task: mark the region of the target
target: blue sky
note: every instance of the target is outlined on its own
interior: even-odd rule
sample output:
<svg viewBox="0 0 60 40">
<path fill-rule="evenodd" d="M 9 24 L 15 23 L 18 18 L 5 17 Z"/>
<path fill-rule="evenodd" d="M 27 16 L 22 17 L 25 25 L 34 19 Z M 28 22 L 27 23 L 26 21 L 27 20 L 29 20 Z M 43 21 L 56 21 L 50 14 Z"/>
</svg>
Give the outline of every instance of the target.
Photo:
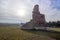
<svg viewBox="0 0 60 40">
<path fill-rule="evenodd" d="M 40 12 L 41 14 L 45 14 L 46 21 L 55 21 L 59 20 L 60 22 L 60 0 L 0 0 L 0 22 L 4 22 L 13 23 L 23 22 L 27 22 L 31 20 L 32 18 L 32 10 L 34 5 L 37 4 L 39 5 Z"/>
<path fill-rule="evenodd" d="M 60 10 L 60 0 L 51 0 L 51 5 L 53 9 L 55 9 Z"/>
</svg>

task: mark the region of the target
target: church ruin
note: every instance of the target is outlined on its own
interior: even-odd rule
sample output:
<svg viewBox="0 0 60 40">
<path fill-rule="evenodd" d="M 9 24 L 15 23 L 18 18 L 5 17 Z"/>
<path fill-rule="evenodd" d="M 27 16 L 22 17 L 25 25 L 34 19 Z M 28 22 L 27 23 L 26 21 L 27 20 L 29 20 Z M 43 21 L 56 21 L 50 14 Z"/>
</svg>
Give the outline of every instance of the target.
<svg viewBox="0 0 60 40">
<path fill-rule="evenodd" d="M 32 29 L 36 27 L 45 27 L 46 22 L 45 19 L 45 15 L 40 13 L 39 9 L 39 5 L 35 5 L 32 12 L 33 13 L 32 16 L 32 20 L 31 21 L 27 23 L 22 26 L 22 29 Z"/>
</svg>

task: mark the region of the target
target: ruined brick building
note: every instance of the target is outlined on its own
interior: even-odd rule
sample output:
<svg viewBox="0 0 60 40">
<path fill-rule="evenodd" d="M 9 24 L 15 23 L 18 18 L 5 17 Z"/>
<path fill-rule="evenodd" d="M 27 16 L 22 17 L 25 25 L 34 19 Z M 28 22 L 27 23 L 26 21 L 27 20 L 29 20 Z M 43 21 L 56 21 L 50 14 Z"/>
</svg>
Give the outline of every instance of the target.
<svg viewBox="0 0 60 40">
<path fill-rule="evenodd" d="M 32 12 L 32 17 L 31 21 L 27 23 L 22 26 L 23 29 L 33 29 L 35 27 L 44 27 L 46 23 L 45 19 L 45 15 L 40 13 L 39 9 L 39 5 L 35 5 Z"/>
<path fill-rule="evenodd" d="M 33 16 L 34 25 L 36 22 L 37 26 L 45 26 L 45 17 L 43 13 L 42 15 L 39 11 L 39 5 L 35 5 L 33 9 L 33 13 L 32 18 Z"/>
</svg>

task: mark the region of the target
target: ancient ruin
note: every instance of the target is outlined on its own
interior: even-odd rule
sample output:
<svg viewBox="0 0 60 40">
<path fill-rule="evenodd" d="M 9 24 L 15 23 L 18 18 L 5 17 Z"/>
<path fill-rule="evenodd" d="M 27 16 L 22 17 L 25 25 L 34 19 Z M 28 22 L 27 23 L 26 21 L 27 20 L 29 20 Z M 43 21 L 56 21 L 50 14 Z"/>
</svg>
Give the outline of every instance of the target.
<svg viewBox="0 0 60 40">
<path fill-rule="evenodd" d="M 39 5 L 35 5 L 33 9 L 33 18 L 34 24 L 37 24 L 37 26 L 45 26 L 45 17 L 43 13 L 42 15 L 39 11 Z"/>
<path fill-rule="evenodd" d="M 36 27 L 45 27 L 46 22 L 45 19 L 45 15 L 40 13 L 39 9 L 39 5 L 35 5 L 32 12 L 32 20 L 31 21 L 27 23 L 22 26 L 22 29 L 32 29 Z"/>
</svg>

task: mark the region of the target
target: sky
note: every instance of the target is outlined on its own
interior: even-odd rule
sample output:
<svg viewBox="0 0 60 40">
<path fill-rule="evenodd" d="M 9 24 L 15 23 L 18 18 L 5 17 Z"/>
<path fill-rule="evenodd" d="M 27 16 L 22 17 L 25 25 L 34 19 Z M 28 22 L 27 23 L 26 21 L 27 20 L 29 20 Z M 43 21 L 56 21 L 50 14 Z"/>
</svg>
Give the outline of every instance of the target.
<svg viewBox="0 0 60 40">
<path fill-rule="evenodd" d="M 51 21 L 55 21 L 59 20 L 60 22 L 60 0 L 0 0 L 0 22 L 5 23 L 5 22 L 8 23 L 19 23 L 23 22 L 24 23 L 30 21 L 32 18 L 32 13 L 34 5 L 38 4 L 39 5 L 39 9 L 40 13 L 45 15 L 45 18 L 47 22 Z"/>
</svg>

